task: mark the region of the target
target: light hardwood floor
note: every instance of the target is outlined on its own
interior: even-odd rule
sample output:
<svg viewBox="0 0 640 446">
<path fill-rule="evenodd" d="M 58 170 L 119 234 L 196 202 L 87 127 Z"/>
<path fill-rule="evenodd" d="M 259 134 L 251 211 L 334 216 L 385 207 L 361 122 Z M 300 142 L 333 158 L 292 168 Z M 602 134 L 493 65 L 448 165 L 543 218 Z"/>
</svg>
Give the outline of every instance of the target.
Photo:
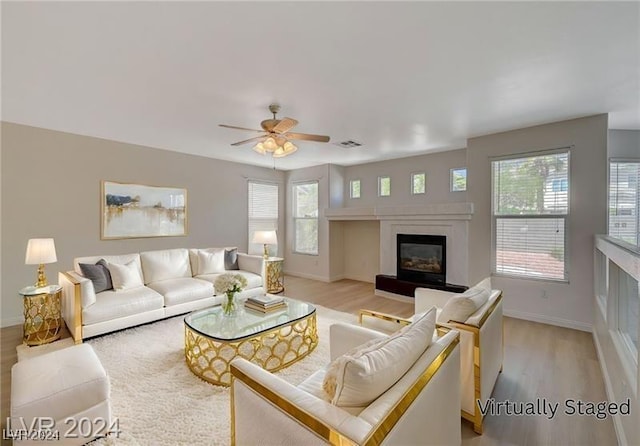
<svg viewBox="0 0 640 446">
<path fill-rule="evenodd" d="M 615 445 L 616 439 L 612 419 L 598 420 L 591 416 L 570 416 L 563 413 L 565 401 L 569 399 L 596 402 L 607 400 L 591 334 L 583 332 L 505 317 L 504 325 L 505 339 L 505 354 L 503 371 L 498 380 L 492 396 L 498 401 L 535 401 L 539 399 L 560 403 L 558 413 L 551 421 L 544 416 L 488 416 L 485 420 L 485 430 L 482 436 L 476 435 L 466 421 L 462 422 L 463 445 L 483 446 L 488 445 L 592 445 L 596 446 Z M 381 298 L 374 295 L 372 284 L 349 280 L 327 283 L 287 276 L 285 282 L 287 296 L 309 301 L 332 309 L 356 314 L 362 307 L 407 317 L 413 314 L 413 304 Z M 2 425 L 9 413 L 10 395 L 10 369 L 17 359 L 15 347 L 21 342 L 22 330 L 21 326 L 1 328 Z M 10 443 L 3 441 L 3 446 Z"/>
</svg>

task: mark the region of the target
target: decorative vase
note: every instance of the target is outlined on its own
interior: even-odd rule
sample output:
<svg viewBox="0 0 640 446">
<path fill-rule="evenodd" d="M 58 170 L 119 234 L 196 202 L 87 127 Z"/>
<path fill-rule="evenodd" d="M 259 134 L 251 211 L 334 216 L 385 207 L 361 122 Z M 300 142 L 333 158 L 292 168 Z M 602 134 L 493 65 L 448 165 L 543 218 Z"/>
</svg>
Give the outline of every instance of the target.
<svg viewBox="0 0 640 446">
<path fill-rule="evenodd" d="M 226 300 L 222 302 L 223 315 L 227 317 L 236 317 L 237 305 L 235 301 L 235 292 L 231 291 L 226 291 Z"/>
</svg>

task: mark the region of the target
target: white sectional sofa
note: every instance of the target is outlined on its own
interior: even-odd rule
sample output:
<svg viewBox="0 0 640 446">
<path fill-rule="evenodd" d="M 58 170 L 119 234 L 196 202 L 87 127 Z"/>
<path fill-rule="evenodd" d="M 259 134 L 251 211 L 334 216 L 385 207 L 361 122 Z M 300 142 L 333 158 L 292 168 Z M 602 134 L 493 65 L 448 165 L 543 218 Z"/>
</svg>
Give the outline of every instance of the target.
<svg viewBox="0 0 640 446">
<path fill-rule="evenodd" d="M 264 293 L 264 262 L 262 256 L 237 253 L 237 269 L 225 269 L 231 266 L 224 262 L 226 254 L 233 252 L 233 248 L 209 248 L 205 249 L 170 249 L 120 255 L 91 256 L 74 258 L 74 271 L 59 273 L 59 282 L 63 289 L 62 314 L 76 344 L 87 338 L 203 308 L 221 303 L 223 296 L 217 295 L 214 286 L 215 279 L 225 272 L 243 275 L 248 280 L 247 288 L 238 295 L 240 299 Z M 95 293 L 94 282 L 83 275 L 81 264 L 93 266 L 99 262 L 104 264 L 112 274 L 114 288 Z"/>
</svg>

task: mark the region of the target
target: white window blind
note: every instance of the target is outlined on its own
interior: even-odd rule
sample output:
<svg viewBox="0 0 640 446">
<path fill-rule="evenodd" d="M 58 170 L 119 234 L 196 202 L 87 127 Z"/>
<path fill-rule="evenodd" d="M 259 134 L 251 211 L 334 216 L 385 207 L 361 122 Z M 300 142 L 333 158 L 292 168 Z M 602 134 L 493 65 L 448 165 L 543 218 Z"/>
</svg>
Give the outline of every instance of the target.
<svg viewBox="0 0 640 446">
<path fill-rule="evenodd" d="M 249 254 L 263 254 L 263 245 L 252 243 L 253 236 L 255 231 L 270 230 L 278 230 L 278 217 L 279 213 L 278 204 L 278 197 L 279 189 L 278 184 L 249 181 L 248 184 L 248 240 L 249 244 L 248 249 Z M 268 245 L 269 255 L 276 255 L 277 251 L 277 245 Z"/>
<path fill-rule="evenodd" d="M 640 245 L 640 223 L 638 210 L 640 206 L 639 202 L 640 198 L 640 162 L 630 161 L 610 161 L 609 186 L 609 235 L 635 245 Z"/>
<path fill-rule="evenodd" d="M 566 232 L 569 209 L 569 151 L 551 153 L 492 161 L 493 197 L 494 260 L 494 273 L 532 278 L 567 280 Z"/>
<path fill-rule="evenodd" d="M 298 253 L 316 255 L 318 254 L 318 181 L 313 182 L 294 184 L 293 189 L 294 224 L 295 230 L 294 251 Z"/>
</svg>

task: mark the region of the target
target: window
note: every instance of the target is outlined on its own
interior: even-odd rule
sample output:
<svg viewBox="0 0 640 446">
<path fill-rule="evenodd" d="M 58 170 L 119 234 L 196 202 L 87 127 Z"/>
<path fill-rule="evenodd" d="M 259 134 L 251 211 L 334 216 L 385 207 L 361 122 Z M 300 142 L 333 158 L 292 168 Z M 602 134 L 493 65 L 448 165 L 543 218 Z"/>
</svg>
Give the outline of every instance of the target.
<svg viewBox="0 0 640 446">
<path fill-rule="evenodd" d="M 420 194 L 425 194 L 426 190 L 426 173 L 413 173 L 411 176 L 411 189 L 413 195 Z"/>
<path fill-rule="evenodd" d="M 382 177 L 378 177 L 378 195 L 381 197 L 385 197 L 390 196 L 391 192 L 391 178 L 387 176 L 380 176 Z"/>
<path fill-rule="evenodd" d="M 640 161 L 619 161 L 610 161 L 609 182 L 609 235 L 634 245 L 640 245 L 640 238 L 639 233 L 640 229 L 639 212 L 640 188 L 639 184 L 640 174 Z"/>
<path fill-rule="evenodd" d="M 492 161 L 493 201 L 494 273 L 522 277 L 568 281 L 566 254 L 566 232 L 569 209 L 569 151 L 555 151 L 542 154 Z M 554 189 L 554 184 L 560 185 Z"/>
<path fill-rule="evenodd" d="M 278 184 L 250 181 L 248 183 L 248 254 L 263 254 L 263 245 L 251 243 L 255 231 L 264 230 L 278 230 Z M 269 245 L 270 256 L 277 253 L 277 245 Z"/>
<path fill-rule="evenodd" d="M 450 189 L 452 192 L 461 191 L 466 191 L 467 187 L 467 168 L 455 168 L 450 170 Z"/>
<path fill-rule="evenodd" d="M 316 255 L 318 254 L 318 181 L 294 184 L 293 189 L 294 225 L 295 231 L 294 252 L 298 253 Z"/>
<path fill-rule="evenodd" d="M 361 182 L 358 178 L 357 180 L 351 180 L 350 183 L 350 197 L 353 198 L 360 198 L 361 194 Z"/>
</svg>

